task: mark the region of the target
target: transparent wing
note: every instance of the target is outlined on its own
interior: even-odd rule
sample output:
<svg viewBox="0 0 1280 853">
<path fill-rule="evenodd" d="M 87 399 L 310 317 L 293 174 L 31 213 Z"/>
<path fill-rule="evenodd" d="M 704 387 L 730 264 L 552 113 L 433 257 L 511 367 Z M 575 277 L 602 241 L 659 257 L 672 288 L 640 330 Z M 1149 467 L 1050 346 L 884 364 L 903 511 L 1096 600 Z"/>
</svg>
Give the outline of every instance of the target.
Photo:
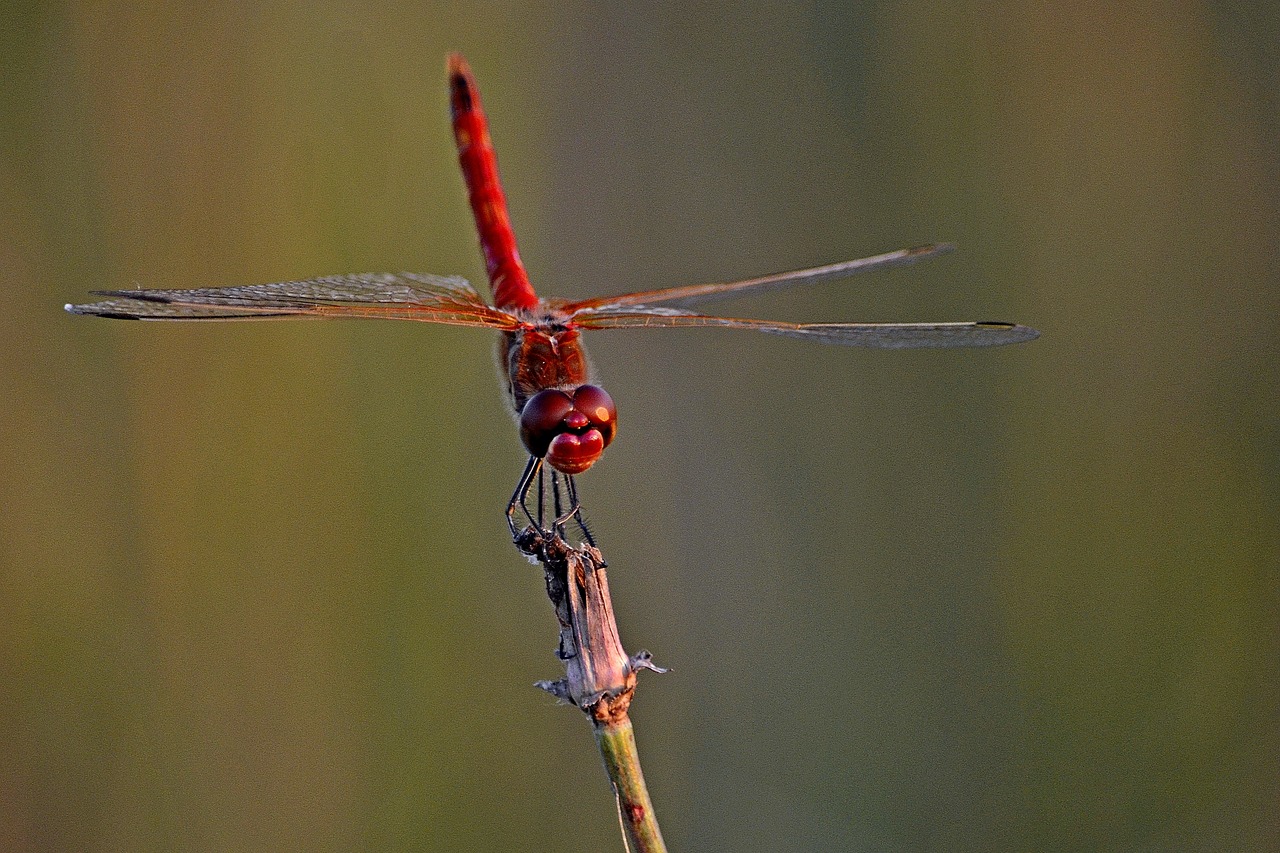
<svg viewBox="0 0 1280 853">
<path fill-rule="evenodd" d="M 617 308 L 631 306 L 665 304 L 693 305 L 741 295 L 756 294 L 792 286 L 846 277 L 856 273 L 908 264 L 954 250 L 953 244 L 930 244 L 891 252 L 870 257 L 803 270 L 784 272 L 736 282 L 697 284 L 597 298 L 569 303 L 563 307 L 568 312 L 594 308 Z"/>
<path fill-rule="evenodd" d="M 397 319 L 507 329 L 520 325 L 517 317 L 488 305 L 463 278 L 406 273 L 373 273 L 332 276 L 300 281 L 221 288 L 95 291 L 108 299 L 88 304 L 70 304 L 64 307 L 71 313 L 123 319 L 152 320 L 238 320 L 289 317 L 347 317 Z"/>
<path fill-rule="evenodd" d="M 574 317 L 573 324 L 587 329 L 710 327 L 745 329 L 830 344 L 874 348 L 938 348 L 995 346 L 1032 340 L 1040 335 L 1035 329 L 1013 323 L 1001 322 L 903 323 L 870 324 L 862 323 L 796 323 L 710 316 L 683 312 L 660 306 L 638 306 L 629 310 L 602 309 L 598 311 L 585 310 Z"/>
</svg>

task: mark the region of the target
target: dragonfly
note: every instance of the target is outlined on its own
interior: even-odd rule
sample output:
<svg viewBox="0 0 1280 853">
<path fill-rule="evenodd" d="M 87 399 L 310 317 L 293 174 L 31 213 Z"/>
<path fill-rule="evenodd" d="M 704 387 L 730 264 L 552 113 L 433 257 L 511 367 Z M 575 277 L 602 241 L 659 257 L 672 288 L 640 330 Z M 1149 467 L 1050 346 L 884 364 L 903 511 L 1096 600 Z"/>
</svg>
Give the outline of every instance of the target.
<svg viewBox="0 0 1280 853">
<path fill-rule="evenodd" d="M 975 347 L 1020 343 L 1039 337 L 1037 330 L 1011 322 L 878 323 L 798 323 L 710 315 L 691 311 L 689 306 L 847 277 L 854 274 L 913 263 L 953 249 L 949 244 L 929 244 L 813 268 L 772 274 L 739 281 L 687 285 L 572 301 L 540 297 L 533 288 L 517 247 L 486 116 L 472 71 L 460 53 L 447 58 L 450 109 L 456 149 L 485 264 L 493 302 L 487 302 L 464 278 L 414 273 L 347 274 L 278 283 L 210 288 L 93 291 L 100 301 L 64 306 L 72 314 L 145 321 L 260 320 L 274 318 L 354 318 L 400 320 L 485 328 L 500 332 L 499 357 L 505 372 L 505 388 L 528 460 L 507 508 L 507 522 L 517 544 L 525 534 L 559 532 L 575 518 L 588 544 L 596 544 L 582 514 L 575 477 L 592 467 L 617 435 L 618 417 L 614 399 L 593 379 L 581 338 L 583 331 L 703 327 L 747 330 L 827 344 L 872 348 Z M 520 529 L 516 520 L 520 513 L 530 526 Z M 536 482 L 535 506 L 528 503 Z"/>
</svg>

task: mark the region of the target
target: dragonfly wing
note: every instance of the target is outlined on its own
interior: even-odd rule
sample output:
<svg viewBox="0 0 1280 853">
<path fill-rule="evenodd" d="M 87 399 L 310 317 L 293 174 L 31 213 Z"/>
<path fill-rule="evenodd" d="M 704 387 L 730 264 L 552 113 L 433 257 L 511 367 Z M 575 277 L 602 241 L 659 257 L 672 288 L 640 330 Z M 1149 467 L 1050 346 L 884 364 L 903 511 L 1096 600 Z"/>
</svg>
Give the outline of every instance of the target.
<svg viewBox="0 0 1280 853">
<path fill-rule="evenodd" d="M 895 251 L 865 258 L 808 269 L 779 273 L 736 282 L 687 285 L 573 302 L 564 307 L 568 311 L 662 304 L 691 305 L 744 295 L 757 294 L 787 287 L 846 277 L 860 272 L 908 264 L 954 250 L 953 244 L 930 244 Z"/>
<path fill-rule="evenodd" d="M 659 306 L 639 306 L 631 310 L 584 311 L 573 318 L 574 325 L 589 329 L 703 327 L 715 327 L 745 329 L 830 344 L 874 348 L 942 348 L 995 346 L 1031 340 L 1039 337 L 1039 331 L 1025 326 L 1004 322 L 904 323 L 867 324 L 863 323 L 796 323 L 710 316 L 683 312 Z"/>
<path fill-rule="evenodd" d="M 140 320 L 235 320 L 289 317 L 352 317 L 400 319 L 506 329 L 517 327 L 520 321 L 509 313 L 490 307 L 464 279 L 408 273 L 375 273 L 332 276 L 300 281 L 221 288 L 100 291 L 94 293 L 110 298 L 93 303 L 66 305 L 71 313 Z"/>
</svg>

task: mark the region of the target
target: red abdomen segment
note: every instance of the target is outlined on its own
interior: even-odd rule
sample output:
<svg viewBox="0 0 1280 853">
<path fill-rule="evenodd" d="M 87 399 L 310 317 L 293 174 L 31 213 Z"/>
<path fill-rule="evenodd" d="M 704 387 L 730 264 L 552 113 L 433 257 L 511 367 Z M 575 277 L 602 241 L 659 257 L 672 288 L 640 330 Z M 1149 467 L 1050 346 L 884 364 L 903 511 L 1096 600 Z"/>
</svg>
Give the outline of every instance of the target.
<svg viewBox="0 0 1280 853">
<path fill-rule="evenodd" d="M 531 309 L 539 303 L 520 258 L 498 174 L 497 163 L 479 93 L 467 64 L 460 54 L 452 54 L 448 61 L 452 120 L 459 159 L 478 231 L 495 305 L 499 307 Z"/>
</svg>

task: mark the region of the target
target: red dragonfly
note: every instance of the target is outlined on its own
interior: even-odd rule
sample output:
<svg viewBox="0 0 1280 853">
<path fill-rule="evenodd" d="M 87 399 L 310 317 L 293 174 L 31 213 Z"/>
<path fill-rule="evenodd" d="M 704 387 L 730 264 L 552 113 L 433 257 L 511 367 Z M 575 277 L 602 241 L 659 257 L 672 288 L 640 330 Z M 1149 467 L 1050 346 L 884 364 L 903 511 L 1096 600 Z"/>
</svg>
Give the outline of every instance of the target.
<svg viewBox="0 0 1280 853">
<path fill-rule="evenodd" d="M 575 301 L 540 298 L 534 291 L 518 253 L 488 127 L 476 84 L 465 59 L 454 53 L 447 63 L 455 140 L 493 296 L 491 306 L 462 278 L 410 273 L 352 274 L 281 283 L 205 289 L 96 291 L 105 301 L 64 306 L 72 313 L 133 320 L 241 320 L 290 317 L 395 319 L 489 328 L 501 332 L 500 356 L 507 370 L 506 391 L 518 418 L 520 438 L 531 456 L 506 512 L 513 536 L 519 538 L 514 516 L 519 507 L 537 530 L 543 532 L 544 462 L 553 469 L 551 486 L 556 530 L 575 517 L 587 541 L 593 543 L 580 512 L 573 477 L 591 467 L 617 434 L 617 412 L 611 397 L 591 380 L 580 331 L 631 328 L 716 327 L 751 330 L 829 344 L 881 348 L 993 346 L 1033 340 L 1038 331 L 1009 322 L 893 323 L 794 323 L 703 315 L 686 310 L 689 305 L 849 276 L 854 273 L 906 264 L 950 250 L 947 244 L 926 245 L 830 265 L 728 283 L 697 284 Z M 538 484 L 536 519 L 526 503 L 535 478 Z"/>
</svg>

